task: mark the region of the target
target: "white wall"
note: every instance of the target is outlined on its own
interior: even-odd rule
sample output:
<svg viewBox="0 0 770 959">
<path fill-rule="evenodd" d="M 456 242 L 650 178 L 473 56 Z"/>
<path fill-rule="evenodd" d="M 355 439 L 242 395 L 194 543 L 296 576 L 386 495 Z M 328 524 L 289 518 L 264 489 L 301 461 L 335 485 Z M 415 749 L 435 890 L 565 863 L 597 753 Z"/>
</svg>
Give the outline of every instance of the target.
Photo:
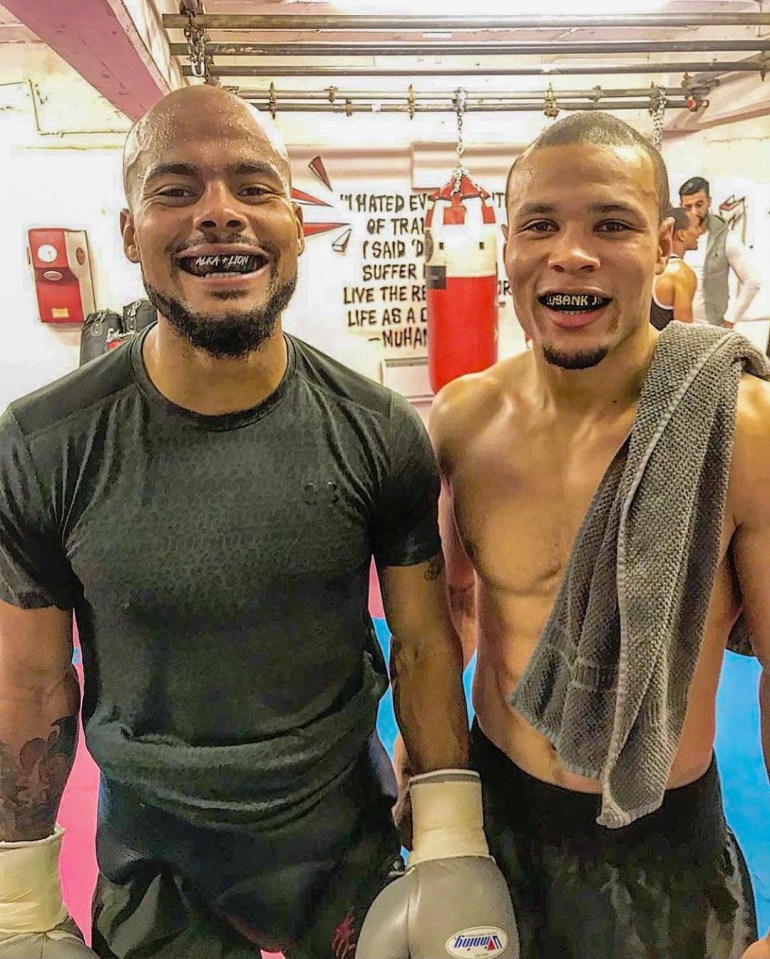
<svg viewBox="0 0 770 959">
<path fill-rule="evenodd" d="M 0 174 L 5 183 L 16 184 L 5 199 L 5 228 L 0 235 L 0 258 L 6 267 L 4 288 L 6 321 L 0 328 L 0 407 L 13 397 L 43 384 L 75 367 L 78 359 L 79 330 L 44 325 L 39 321 L 31 272 L 26 257 L 27 230 L 31 227 L 51 226 L 86 230 L 90 246 L 96 304 L 98 308 L 130 301 L 141 294 L 141 286 L 134 268 L 124 260 L 118 229 L 118 213 L 121 201 L 118 152 L 99 150 L 84 152 L 65 151 L 47 152 L 4 150 L 0 149 Z"/>
<path fill-rule="evenodd" d="M 4 186 L 4 227 L 0 234 L 0 260 L 3 264 L 4 321 L 0 326 L 0 409 L 14 397 L 34 389 L 76 367 L 78 359 L 79 330 L 44 325 L 39 320 L 31 270 L 26 259 L 27 230 L 32 227 L 61 227 L 86 230 L 91 254 L 96 307 L 128 302 L 142 294 L 137 271 L 123 257 L 118 226 L 118 212 L 121 206 L 120 153 L 116 150 L 35 150 L 15 148 L 11 139 L 15 126 L 4 119 L 0 121 L 0 178 Z"/>
<path fill-rule="evenodd" d="M 120 151 L 129 122 L 44 44 L 3 44 L 0 62 L 0 175 L 4 219 L 0 239 L 4 303 L 0 335 L 0 410 L 13 398 L 47 383 L 77 366 L 79 331 L 40 324 L 26 249 L 28 228 L 48 226 L 87 230 L 90 245 L 97 307 L 135 299 L 142 289 L 137 275 L 122 256 L 117 218 L 121 204 Z"/>
</svg>

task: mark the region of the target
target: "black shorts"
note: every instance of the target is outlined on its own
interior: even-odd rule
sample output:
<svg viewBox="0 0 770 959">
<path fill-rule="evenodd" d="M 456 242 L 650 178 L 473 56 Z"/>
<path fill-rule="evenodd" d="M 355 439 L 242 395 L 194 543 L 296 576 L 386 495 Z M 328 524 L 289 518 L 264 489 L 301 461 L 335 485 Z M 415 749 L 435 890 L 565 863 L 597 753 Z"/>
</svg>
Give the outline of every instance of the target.
<svg viewBox="0 0 770 959">
<path fill-rule="evenodd" d="M 282 950 L 288 959 L 352 959 L 363 918 L 373 900 L 401 866 L 400 843 L 389 812 L 395 793 L 390 762 L 375 736 L 367 752 L 345 782 L 300 821 L 266 835 L 252 831 L 201 830 L 162 811 L 139 803 L 128 788 L 102 781 L 97 849 L 100 872 L 93 906 L 93 949 L 103 959 L 255 959 L 260 950 Z"/>
<path fill-rule="evenodd" d="M 519 769 L 474 725 L 472 733 L 472 760 L 482 779 L 486 827 L 491 850 L 508 883 L 517 914 L 523 959 L 740 959 L 747 945 L 756 939 L 756 916 L 751 884 L 742 854 L 724 819 L 718 773 L 714 761 L 703 777 L 684 787 L 668 790 L 661 809 L 621 829 L 610 829 L 597 825 L 600 797 L 544 783 Z"/>
</svg>

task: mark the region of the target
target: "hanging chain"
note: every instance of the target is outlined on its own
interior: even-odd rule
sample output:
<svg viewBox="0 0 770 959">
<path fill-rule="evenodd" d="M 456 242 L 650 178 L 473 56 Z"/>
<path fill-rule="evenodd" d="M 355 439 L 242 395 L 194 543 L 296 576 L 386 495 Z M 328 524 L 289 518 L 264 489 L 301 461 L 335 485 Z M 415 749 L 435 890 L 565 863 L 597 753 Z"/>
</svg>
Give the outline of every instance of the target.
<svg viewBox="0 0 770 959">
<path fill-rule="evenodd" d="M 407 103 L 407 110 L 410 120 L 414 118 L 415 112 L 415 92 L 414 87 L 411 83 L 408 88 Z"/>
<path fill-rule="evenodd" d="M 213 61 L 206 51 L 206 45 L 209 39 L 203 27 L 197 23 L 197 16 L 205 14 L 205 9 L 201 0 L 183 0 L 180 4 L 180 12 L 187 16 L 188 23 L 183 32 L 188 46 L 188 56 L 193 76 L 199 79 L 203 79 L 205 83 L 213 85 L 218 84 L 218 79 L 212 72 Z"/>
<path fill-rule="evenodd" d="M 467 92 L 462 88 L 457 88 L 453 101 L 455 108 L 457 123 L 457 145 L 456 149 L 457 157 L 457 164 L 454 174 L 454 183 L 453 192 L 460 192 L 461 188 L 461 181 L 463 176 L 467 171 L 463 164 L 463 157 L 465 149 L 464 140 L 464 117 L 466 110 L 466 106 Z"/>
<path fill-rule="evenodd" d="M 457 145 L 456 149 L 457 155 L 457 163 L 458 167 L 462 167 L 462 159 L 464 151 L 463 130 L 464 116 L 466 109 L 466 91 L 462 88 L 458 88 L 455 92 L 454 103 L 457 120 Z"/>
<path fill-rule="evenodd" d="M 273 81 L 271 81 L 269 89 L 268 102 L 268 107 L 272 117 L 275 121 L 277 110 L 277 102 L 276 89 Z"/>
<path fill-rule="evenodd" d="M 550 82 L 545 96 L 544 107 L 544 114 L 547 118 L 552 119 L 558 117 L 559 111 L 551 82 Z"/>
<path fill-rule="evenodd" d="M 650 112 L 653 121 L 652 144 L 659 152 L 661 150 L 665 113 L 667 102 L 666 91 L 662 88 L 653 84 L 651 86 L 651 103 Z"/>
</svg>

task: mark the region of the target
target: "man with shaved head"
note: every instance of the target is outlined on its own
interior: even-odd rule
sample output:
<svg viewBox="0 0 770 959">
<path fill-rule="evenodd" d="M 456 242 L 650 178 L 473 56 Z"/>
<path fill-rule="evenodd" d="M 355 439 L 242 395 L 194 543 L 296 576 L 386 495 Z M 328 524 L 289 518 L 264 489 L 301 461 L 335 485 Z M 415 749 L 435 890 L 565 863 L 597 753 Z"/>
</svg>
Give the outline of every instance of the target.
<svg viewBox="0 0 770 959">
<path fill-rule="evenodd" d="M 128 136 L 124 154 L 124 185 L 129 206 L 121 221 L 127 258 L 141 265 L 145 289 L 158 311 L 183 340 L 214 357 L 241 357 L 260 348 L 275 331 L 275 323 L 292 296 L 296 282 L 297 260 L 303 245 L 300 210 L 290 204 L 290 166 L 285 147 L 272 123 L 234 96 L 212 87 L 204 86 L 174 92 L 135 124 Z M 187 208 L 184 202 L 194 177 L 201 178 L 207 167 L 219 166 L 222 140 L 214 140 L 208 132 L 211 112 L 216 112 L 222 138 L 242 143 L 226 172 L 233 190 L 249 194 L 253 210 L 269 209 L 274 198 L 283 200 L 284 230 L 296 236 L 294 245 L 288 245 L 279 269 L 267 261 L 271 250 L 259 249 L 251 238 L 239 243 L 238 231 L 244 229 L 236 215 L 227 234 L 227 251 L 247 258 L 227 264 L 204 260 L 200 268 L 190 253 L 206 243 L 202 226 L 183 227 L 184 236 L 175 235 L 179 218 L 172 211 Z M 262 294 L 255 302 L 238 290 L 238 276 L 249 276 L 250 272 L 262 273 Z M 217 265 L 225 267 L 231 278 L 198 283 L 185 280 L 192 270 L 203 270 L 212 278 Z M 149 219 L 150 226 L 143 250 L 136 243 L 135 220 L 143 224 Z M 168 147 L 175 142 L 183 147 L 184 158 L 177 162 Z M 273 244 L 283 245 L 284 233 L 272 239 Z M 216 317 L 207 317 L 214 303 L 218 308 Z M 255 271 L 247 269 L 258 264 L 253 258 L 258 256 L 261 267 Z M 187 151 L 198 154 L 188 163 Z M 239 309 L 249 301 L 249 310 Z"/>
<path fill-rule="evenodd" d="M 56 865 L 63 832 L 54 821 L 75 748 L 80 695 L 72 661 L 72 612 L 77 619 L 85 673 L 83 712 L 86 741 L 101 773 L 92 949 L 103 959 L 251 959 L 262 949 L 282 949 L 288 959 L 381 959 L 386 955 L 433 959 L 448 941 L 474 942 L 483 934 L 499 959 L 517 959 L 518 943 L 510 896 L 483 837 L 479 775 L 469 770 L 461 649 L 445 604 L 437 515 L 438 479 L 430 443 L 418 417 L 405 400 L 281 331 L 281 314 L 292 296 L 304 242 L 300 208 L 291 202 L 289 158 L 274 129 L 237 96 L 202 85 L 172 93 L 135 125 L 127 140 L 124 171 L 128 207 L 120 215 L 125 254 L 139 268 L 159 320 L 125 346 L 8 407 L 0 425 L 0 958 L 71 959 L 89 954 L 62 905 Z M 394 776 L 374 728 L 388 673 L 366 608 L 371 558 L 377 562 L 390 629 L 395 711 L 413 767 L 414 844 L 408 871 L 398 877 L 400 844 L 391 818 Z"/>
<path fill-rule="evenodd" d="M 504 261 L 517 317 L 532 341 L 532 349 L 447 385 L 433 404 L 430 428 L 443 480 L 440 515 L 450 598 L 467 659 L 477 652 L 471 758 L 482 776 L 489 844 L 509 883 L 519 924 L 523 959 L 739 959 L 756 937 L 753 894 L 740 848 L 725 824 L 714 752 L 716 690 L 730 631 L 747 628 L 763 670 L 759 693 L 765 764 L 770 768 L 770 390 L 765 358 L 737 334 L 670 321 L 660 334 L 650 321 L 653 283 L 663 272 L 672 250 L 667 171 L 659 154 L 636 130 L 608 114 L 579 112 L 551 125 L 516 161 L 508 179 Z M 751 946 L 746 957 L 770 955 L 770 938 Z"/>
</svg>

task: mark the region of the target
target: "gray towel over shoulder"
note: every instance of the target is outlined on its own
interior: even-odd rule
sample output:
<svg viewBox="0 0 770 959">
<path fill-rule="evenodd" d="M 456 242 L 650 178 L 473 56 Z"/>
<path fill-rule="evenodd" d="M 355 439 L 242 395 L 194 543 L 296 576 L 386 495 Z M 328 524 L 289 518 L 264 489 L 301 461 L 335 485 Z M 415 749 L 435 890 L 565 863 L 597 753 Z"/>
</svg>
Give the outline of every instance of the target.
<svg viewBox="0 0 770 959">
<path fill-rule="evenodd" d="M 578 532 L 554 606 L 525 673 L 510 696 L 510 703 L 555 746 L 560 762 L 573 773 L 599 780 L 603 786 L 598 824 L 618 829 L 660 807 L 681 734 L 689 690 L 700 648 L 716 567 L 730 467 L 739 381 L 743 371 L 770 380 L 768 360 L 743 337 L 714 328 L 688 326 L 674 322 L 661 335 L 643 388 L 631 434 L 607 469 Z"/>
</svg>

